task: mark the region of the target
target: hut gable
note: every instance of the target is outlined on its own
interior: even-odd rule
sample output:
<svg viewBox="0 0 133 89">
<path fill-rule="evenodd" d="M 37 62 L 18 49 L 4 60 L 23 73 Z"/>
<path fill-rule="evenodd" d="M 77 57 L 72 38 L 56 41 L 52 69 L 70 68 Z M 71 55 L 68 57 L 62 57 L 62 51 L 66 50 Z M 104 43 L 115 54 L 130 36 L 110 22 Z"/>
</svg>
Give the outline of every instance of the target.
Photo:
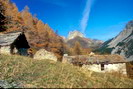
<svg viewBox="0 0 133 89">
<path fill-rule="evenodd" d="M 12 44 L 20 35 L 21 34 L 23 33 L 21 32 L 10 32 L 12 33 L 0 34 L 0 46 L 7 46 Z"/>
<path fill-rule="evenodd" d="M 4 34 L 0 34 L 0 53 L 5 54 L 17 54 L 24 55 L 28 55 L 27 51 L 30 47 L 24 33 L 19 31 L 15 31 L 17 32 L 12 32 Z"/>
</svg>

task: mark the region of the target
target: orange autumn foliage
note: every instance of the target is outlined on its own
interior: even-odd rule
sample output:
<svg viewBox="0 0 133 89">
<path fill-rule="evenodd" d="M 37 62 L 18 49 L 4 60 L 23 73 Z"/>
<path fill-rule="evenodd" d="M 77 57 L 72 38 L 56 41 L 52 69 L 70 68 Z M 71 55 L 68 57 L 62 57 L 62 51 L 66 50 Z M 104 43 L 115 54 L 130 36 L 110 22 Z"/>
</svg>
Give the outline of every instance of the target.
<svg viewBox="0 0 133 89">
<path fill-rule="evenodd" d="M 30 47 L 35 49 L 38 50 L 42 48 L 44 48 L 49 51 L 55 53 L 55 56 L 56 54 L 61 62 L 61 59 L 63 55 L 64 42 L 63 42 L 61 37 L 56 34 L 55 33 L 49 26 L 49 25 L 44 23 L 40 20 L 39 20 L 29 12 L 29 9 L 27 5 L 22 12 L 19 12 L 18 9 L 14 3 L 13 3 L 9 0 L 0 0 L 0 2 L 4 3 L 3 6 L 4 8 L 5 6 L 5 12 L 4 14 L 7 20 L 6 29 L 6 30 L 1 32 L 1 33 L 5 33 L 13 31 L 22 31 L 24 32 L 29 43 Z"/>
</svg>

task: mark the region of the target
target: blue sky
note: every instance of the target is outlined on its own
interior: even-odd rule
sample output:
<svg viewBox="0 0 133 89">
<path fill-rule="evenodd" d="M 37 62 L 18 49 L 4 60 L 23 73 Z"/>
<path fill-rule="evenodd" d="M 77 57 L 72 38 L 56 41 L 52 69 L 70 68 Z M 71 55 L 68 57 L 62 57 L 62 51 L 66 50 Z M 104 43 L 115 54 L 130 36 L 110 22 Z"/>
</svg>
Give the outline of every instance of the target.
<svg viewBox="0 0 133 89">
<path fill-rule="evenodd" d="M 97 39 L 106 41 L 107 40 L 112 38 L 119 34 L 124 28 L 127 22 L 133 19 L 133 0 L 11 0 L 16 4 L 20 11 L 23 10 L 24 7 L 27 6 L 30 8 L 30 12 L 34 15 L 34 14 L 38 15 L 36 16 L 45 23 L 49 24 L 52 29 L 54 30 L 58 30 L 58 33 L 59 35 L 67 37 L 69 31 L 77 30 L 80 31 L 85 34 L 87 38 Z"/>
</svg>

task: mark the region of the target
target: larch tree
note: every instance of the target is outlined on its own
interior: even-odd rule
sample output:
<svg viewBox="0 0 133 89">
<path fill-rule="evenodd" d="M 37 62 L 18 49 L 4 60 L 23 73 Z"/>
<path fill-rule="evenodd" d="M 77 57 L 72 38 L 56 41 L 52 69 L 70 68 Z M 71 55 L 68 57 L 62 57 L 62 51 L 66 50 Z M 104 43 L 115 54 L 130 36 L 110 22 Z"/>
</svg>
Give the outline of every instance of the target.
<svg viewBox="0 0 133 89">
<path fill-rule="evenodd" d="M 54 32 L 52 28 L 46 23 L 42 23 L 44 22 L 36 18 L 36 16 L 32 16 L 32 14 L 30 12 L 28 7 L 26 6 L 23 11 L 19 12 L 17 6 L 13 3 L 9 1 L 11 0 L 0 0 L 0 31 L 6 32 L 19 31 L 24 31 L 26 35 L 26 37 L 29 43 L 31 48 L 37 50 L 43 48 L 47 50 L 56 54 L 59 60 L 63 56 L 64 50 L 64 45 L 63 47 L 64 42 L 63 42 L 61 37 L 59 36 L 58 35 L 58 31 Z M 2 9 L 2 3 L 4 3 L 4 7 L 6 7 L 6 10 Z M 4 27 L 2 26 L 6 26 L 6 28 Z M 6 21 L 7 23 L 3 22 Z M 7 31 L 4 31 L 5 30 Z"/>
<path fill-rule="evenodd" d="M 1 0 L 0 1 L 0 32 L 2 32 L 6 30 L 6 25 L 5 27 L 6 19 L 6 18 L 4 14 L 5 14 L 5 9 L 4 2 L 3 4 Z"/>
<path fill-rule="evenodd" d="M 46 44 L 44 46 L 47 51 L 50 51 L 50 45 L 51 41 L 49 33 L 46 31 L 45 36 L 45 40 L 44 44 Z"/>
<path fill-rule="evenodd" d="M 82 53 L 82 48 L 79 42 L 77 41 L 74 46 L 73 50 L 75 55 L 81 55 Z"/>
</svg>

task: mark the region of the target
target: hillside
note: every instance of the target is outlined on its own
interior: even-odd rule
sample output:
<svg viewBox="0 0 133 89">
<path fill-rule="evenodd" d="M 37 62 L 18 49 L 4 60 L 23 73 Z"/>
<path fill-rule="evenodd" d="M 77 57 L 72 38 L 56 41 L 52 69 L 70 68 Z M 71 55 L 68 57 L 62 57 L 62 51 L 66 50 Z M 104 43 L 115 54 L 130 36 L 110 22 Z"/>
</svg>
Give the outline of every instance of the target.
<svg viewBox="0 0 133 89">
<path fill-rule="evenodd" d="M 35 60 L 25 57 L 17 56 L 13 55 L 15 56 L 0 55 L 0 80 L 4 80 L 8 82 L 10 84 L 12 84 L 12 86 L 7 86 L 8 88 L 11 87 L 16 87 L 35 88 L 40 88 L 38 87 L 45 88 L 86 88 L 127 88 L 133 88 L 133 80 L 128 79 L 120 76 L 113 76 L 115 75 L 97 73 L 89 71 L 85 71 L 84 69 L 70 65 L 71 64 L 63 64 L 59 62 L 57 62 L 46 60 Z M 17 86 L 14 83 L 20 84 Z"/>
<path fill-rule="evenodd" d="M 63 44 L 64 44 L 61 37 L 59 36 L 53 31 L 48 24 L 44 23 L 35 16 L 31 14 L 29 8 L 27 6 L 20 12 L 15 4 L 9 0 L 0 0 L 0 8 L 1 6 L 0 13 L 0 19 L 2 19 L 0 23 L 3 26 L 0 26 L 0 33 L 5 33 L 15 31 L 23 31 L 25 34 L 30 46 L 33 50 L 37 50 L 43 48 L 44 48 L 49 51 L 55 53 L 55 55 L 59 58 L 57 59 L 61 59 L 61 58 L 63 54 Z"/>
<path fill-rule="evenodd" d="M 43 22 L 36 17 L 36 16 L 31 14 L 29 9 L 28 6 L 24 6 L 26 7 L 20 12 L 15 4 L 9 0 L 0 0 L 1 9 L 0 12 L 0 16 L 2 20 L 0 23 L 2 25 L 0 28 L 0 34 L 3 33 L 13 32 L 16 31 L 20 31 L 24 32 L 25 35 L 30 47 L 32 50 L 32 54 L 33 54 L 40 49 L 44 48 L 45 49 L 48 51 L 53 52 L 57 57 L 59 61 L 61 61 L 63 54 L 73 54 L 75 55 L 71 48 L 75 46 L 76 42 L 78 41 L 81 46 L 81 49 L 82 47 L 84 51 L 82 53 L 86 54 L 88 53 L 88 49 L 93 49 L 91 50 L 98 48 L 103 42 L 98 40 L 94 40 L 87 38 L 80 32 L 75 30 L 70 32 L 68 38 L 66 39 L 62 37 L 58 35 L 57 34 L 48 24 Z M 62 40 L 64 39 L 64 41 Z M 86 49 L 87 47 L 87 51 Z"/>
<path fill-rule="evenodd" d="M 101 47 L 100 52 L 102 52 L 106 53 L 107 52 L 113 54 L 119 54 L 127 58 L 127 60 L 132 61 L 133 59 L 133 21 L 132 21 L 128 22 L 128 23 L 125 28 L 119 35 L 112 39 L 104 43 L 105 44 Z"/>
</svg>

